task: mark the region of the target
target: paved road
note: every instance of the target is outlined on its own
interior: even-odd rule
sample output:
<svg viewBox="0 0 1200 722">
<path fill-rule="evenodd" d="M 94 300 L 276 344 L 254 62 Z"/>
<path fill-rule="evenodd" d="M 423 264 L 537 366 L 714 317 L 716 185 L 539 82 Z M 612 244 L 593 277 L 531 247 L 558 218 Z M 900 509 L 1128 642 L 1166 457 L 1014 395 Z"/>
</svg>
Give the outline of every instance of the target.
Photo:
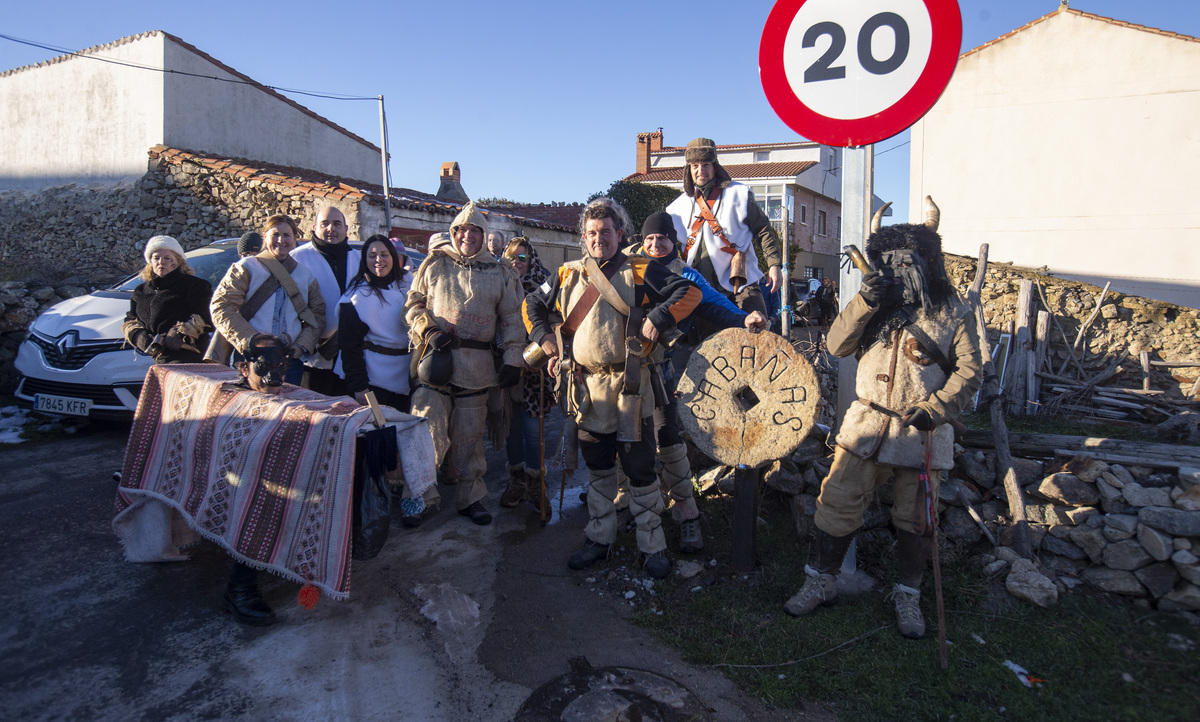
<svg viewBox="0 0 1200 722">
<path fill-rule="evenodd" d="M 115 489 L 111 474 L 120 467 L 128 426 L 98 424 L 66 440 L 0 449 L 0 573 L 5 623 L 0 641 L 0 715 L 7 719 L 138 720 L 244 719 L 263 720 L 510 720 L 533 690 L 568 671 L 568 659 L 585 655 L 592 665 L 648 669 L 676 680 L 699 695 L 717 720 L 805 719 L 802 714 L 771 711 L 741 694 L 721 674 L 685 664 L 674 650 L 662 647 L 623 619 L 629 607 L 590 591 L 585 574 L 568 571 L 564 561 L 581 542 L 586 513 L 576 499 L 544 529 L 526 511 L 500 510 L 496 502 L 503 487 L 503 455 L 489 449 L 488 506 L 498 515 L 491 527 L 477 527 L 447 508 L 413 531 L 394 523 L 388 545 L 375 560 L 354 563 L 350 601 L 323 600 L 310 612 L 296 605 L 297 584 L 262 574 L 264 594 L 281 622 L 264 630 L 237 625 L 217 607 L 230 568 L 227 556 L 207 541 L 192 550 L 191 561 L 161 564 L 127 564 L 110 526 Z"/>
</svg>

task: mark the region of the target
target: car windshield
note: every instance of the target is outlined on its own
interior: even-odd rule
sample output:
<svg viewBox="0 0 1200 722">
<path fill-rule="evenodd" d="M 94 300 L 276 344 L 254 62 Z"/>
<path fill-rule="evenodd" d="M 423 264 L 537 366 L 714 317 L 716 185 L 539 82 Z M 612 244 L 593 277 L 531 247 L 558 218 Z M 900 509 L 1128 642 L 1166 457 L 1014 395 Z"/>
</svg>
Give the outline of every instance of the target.
<svg viewBox="0 0 1200 722">
<path fill-rule="evenodd" d="M 238 258 L 236 244 L 219 243 L 192 250 L 186 253 L 188 263 L 194 271 L 196 276 L 209 281 L 214 290 L 228 269 Z M 127 291 L 132 292 L 143 280 L 136 274 L 123 282 L 113 290 Z"/>
</svg>

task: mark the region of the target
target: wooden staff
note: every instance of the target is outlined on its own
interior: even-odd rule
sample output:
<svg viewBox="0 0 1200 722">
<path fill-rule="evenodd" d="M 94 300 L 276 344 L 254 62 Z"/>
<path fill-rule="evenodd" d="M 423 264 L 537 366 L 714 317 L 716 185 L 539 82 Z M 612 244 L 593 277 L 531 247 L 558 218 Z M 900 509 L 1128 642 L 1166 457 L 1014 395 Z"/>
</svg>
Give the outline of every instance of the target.
<svg viewBox="0 0 1200 722">
<path fill-rule="evenodd" d="M 539 369 L 538 383 L 539 387 L 539 474 L 540 496 L 539 501 L 541 526 L 545 526 L 548 522 L 548 515 L 546 489 L 545 440 L 544 426 L 545 406 L 545 369 Z"/>
<path fill-rule="evenodd" d="M 946 636 L 944 602 L 938 547 L 938 524 L 936 508 L 937 497 L 933 495 L 932 484 L 932 464 L 933 430 L 922 432 L 925 447 L 924 462 L 919 477 L 920 481 L 925 487 L 924 491 L 931 499 L 932 513 L 930 514 L 932 558 L 939 632 L 939 643 L 940 665 L 942 670 L 946 670 L 948 666 L 948 654 Z"/>
</svg>

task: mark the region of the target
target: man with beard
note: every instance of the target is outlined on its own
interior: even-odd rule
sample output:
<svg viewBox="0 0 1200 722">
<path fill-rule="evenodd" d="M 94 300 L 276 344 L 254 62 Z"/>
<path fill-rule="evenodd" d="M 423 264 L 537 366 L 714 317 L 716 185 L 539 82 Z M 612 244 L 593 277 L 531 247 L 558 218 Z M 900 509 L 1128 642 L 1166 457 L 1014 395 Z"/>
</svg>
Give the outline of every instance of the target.
<svg viewBox="0 0 1200 722">
<path fill-rule="evenodd" d="M 864 250 L 873 270 L 863 276 L 861 290 L 834 321 L 827 335 L 828 348 L 837 357 L 857 356 L 856 399 L 847 411 L 837 435 L 834 462 L 820 489 L 815 517 L 815 562 L 804 568 L 808 577 L 800 591 L 786 602 L 785 611 L 797 617 L 837 602 L 836 573 L 863 518 L 868 499 L 878 486 L 894 478 L 893 523 L 897 531 L 898 582 L 892 592 L 901 636 L 917 639 L 925 635 L 925 623 L 920 610 L 920 591 L 935 526 L 940 472 L 953 468 L 953 430 L 950 425 L 968 405 L 981 384 L 981 362 L 975 317 L 954 288 L 945 271 L 936 206 L 926 197 L 926 223 L 878 227 L 887 204 L 877 212 Z"/>
<path fill-rule="evenodd" d="M 429 255 L 416 271 L 405 307 L 419 383 L 412 397 L 412 414 L 429 418 L 438 467 L 447 460 L 447 483 L 456 485 L 455 501 L 458 512 L 480 525 L 490 524 L 492 517 L 482 503 L 488 492 L 482 478 L 486 470 L 484 442 L 488 392 L 493 387 L 509 388 L 519 382 L 525 336 L 520 317 L 523 290 L 519 280 L 510 266 L 500 263 L 483 245 L 488 226 L 483 214 L 470 201 L 452 222 L 449 242 L 431 240 Z M 497 373 L 492 356 L 497 339 L 503 350 L 503 365 Z"/>
<path fill-rule="evenodd" d="M 645 557 L 645 569 L 654 578 L 664 578 L 672 569 L 661 524 L 663 499 L 654 471 L 654 397 L 648 355 L 661 334 L 691 315 L 702 294 L 693 284 L 644 257 L 630 257 L 620 250 L 621 243 L 630 233 L 630 222 L 624 208 L 604 196 L 589 204 L 579 219 L 584 259 L 563 264 L 558 273 L 525 299 L 524 314 L 530 338 L 539 341 L 550 360 L 550 370 L 566 384 L 567 412 L 576 418 L 580 448 L 589 472 L 588 506 L 590 518 L 585 531 L 585 544 L 567 561 L 571 569 L 583 569 L 606 557 L 618 533 L 615 501 L 619 485 L 617 459 L 629 478 L 638 549 Z M 565 319 L 558 328 L 549 323 L 552 312 Z"/>
<path fill-rule="evenodd" d="M 309 270 L 317 280 L 325 305 L 325 326 L 323 336 L 315 351 L 304 360 L 308 377 L 307 387 L 316 392 L 331 396 L 346 395 L 345 383 L 333 370 L 337 357 L 337 336 L 339 300 L 359 270 L 359 251 L 351 247 L 347 239 L 348 230 L 344 215 L 335 206 L 327 206 L 318 212 L 308 243 L 296 249 L 291 256 Z"/>
<path fill-rule="evenodd" d="M 782 281 L 780 267 L 782 260 L 780 244 L 767 216 L 754 200 L 749 188 L 733 180 L 719 162 L 714 141 L 706 138 L 696 138 L 685 149 L 684 192 L 665 209 L 673 217 L 677 237 L 685 240 L 680 255 L 685 264 L 698 270 L 710 284 L 732 299 L 742 309 L 767 315 L 767 307 L 758 283 L 764 275 L 759 267 L 759 249 L 768 267 L 769 291 L 773 293 L 779 289 Z"/>
</svg>

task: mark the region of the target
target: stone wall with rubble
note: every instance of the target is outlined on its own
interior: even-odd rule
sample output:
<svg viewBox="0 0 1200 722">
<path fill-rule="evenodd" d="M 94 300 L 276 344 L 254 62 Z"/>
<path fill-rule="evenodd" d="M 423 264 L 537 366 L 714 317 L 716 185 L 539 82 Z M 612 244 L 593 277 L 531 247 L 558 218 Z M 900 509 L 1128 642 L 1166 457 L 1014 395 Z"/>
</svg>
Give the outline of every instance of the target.
<svg viewBox="0 0 1200 722">
<path fill-rule="evenodd" d="M 1126 369 L 1138 368 L 1137 378 L 1124 383 L 1120 377 L 1110 383 L 1141 388 L 1141 374 L 1137 359 L 1142 350 L 1148 351 L 1152 360 L 1176 362 L 1200 362 L 1200 311 L 1110 291 L 1103 299 L 1099 317 L 1087 328 L 1079 355 L 1086 376 L 1099 374 L 1122 352 L 1130 356 Z M 1069 358 L 1068 348 L 1074 343 L 1080 327 L 1092 313 L 1100 300 L 1102 289 L 1091 285 L 1059 279 L 1009 265 L 989 263 L 981 295 L 990 343 L 994 349 L 1008 324 L 1016 318 L 1020 283 L 1023 279 L 1040 282 L 1044 288 L 1049 312 L 1055 316 L 1061 331 L 1050 325 L 1049 365 L 1057 371 Z M 1153 366 L 1151 370 L 1151 387 L 1166 392 L 1171 399 L 1188 397 L 1200 369 Z M 947 255 L 947 272 L 964 295 L 975 278 L 976 259 Z M 1035 307 L 1043 309 L 1038 299 Z"/>
</svg>

